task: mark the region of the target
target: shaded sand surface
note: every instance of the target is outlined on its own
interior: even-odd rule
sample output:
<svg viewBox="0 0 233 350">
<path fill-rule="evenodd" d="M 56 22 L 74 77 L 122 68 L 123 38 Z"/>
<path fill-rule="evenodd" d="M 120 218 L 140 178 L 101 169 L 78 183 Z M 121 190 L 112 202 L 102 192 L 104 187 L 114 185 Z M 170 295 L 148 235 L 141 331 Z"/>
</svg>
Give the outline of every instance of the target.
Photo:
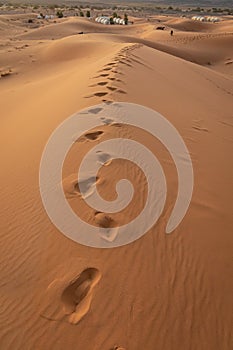
<svg viewBox="0 0 233 350">
<path fill-rule="evenodd" d="M 66 19 L 54 24 L 24 32 L 20 19 L 6 29 L 6 16 L 0 16 L 0 25 L 2 30 L 0 58 L 1 145 L 1 207 L 0 336 L 0 348 L 6 350 L 61 350 L 65 349 L 106 350 L 118 349 L 133 350 L 229 350 L 233 348 L 232 331 L 232 294 L 233 290 L 232 267 L 232 187 L 233 169 L 232 165 L 233 125 L 233 20 L 203 26 L 183 19 L 163 19 L 167 27 L 165 32 L 156 32 L 154 24 L 140 22 L 130 27 L 102 26 L 86 20 Z M 130 178 L 135 188 L 134 198 L 126 211 L 111 215 L 99 213 L 87 206 L 79 194 L 79 187 L 74 175 L 85 153 L 101 141 L 117 137 L 134 139 L 144 144 L 157 156 L 165 172 L 168 189 L 167 201 L 160 219 L 145 236 L 130 245 L 107 250 L 89 248 L 73 242 L 60 233 L 50 221 L 42 205 L 38 184 L 40 159 L 45 145 L 53 130 L 64 120 L 76 111 L 102 102 L 124 101 L 142 104 L 159 112 L 175 126 L 185 141 L 193 161 L 195 184 L 192 201 L 188 212 L 181 224 L 171 235 L 165 235 L 165 228 L 177 196 L 177 175 L 174 163 L 165 148 L 149 134 L 136 128 L 108 123 L 83 135 L 74 145 L 64 164 L 63 187 L 70 206 L 87 222 L 101 227 L 122 225 L 138 215 L 145 203 L 147 192 L 145 177 L 138 167 L 127 161 L 110 161 L 111 155 L 99 159 L 108 163 L 99 170 L 97 188 L 106 201 L 116 199 L 115 183 L 123 177 Z M 169 35 L 169 28 L 174 28 L 175 34 L 172 39 Z M 75 35 L 79 31 L 84 31 L 85 35 Z"/>
</svg>

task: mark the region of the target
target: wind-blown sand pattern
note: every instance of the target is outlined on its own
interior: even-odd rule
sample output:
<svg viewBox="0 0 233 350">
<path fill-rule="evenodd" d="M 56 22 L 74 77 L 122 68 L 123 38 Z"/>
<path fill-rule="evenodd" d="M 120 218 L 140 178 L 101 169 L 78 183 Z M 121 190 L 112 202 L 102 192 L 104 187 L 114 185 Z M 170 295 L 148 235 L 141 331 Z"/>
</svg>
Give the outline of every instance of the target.
<svg viewBox="0 0 233 350">
<path fill-rule="evenodd" d="M 0 312 L 0 348 L 6 350 L 57 350 L 72 349 L 95 350 L 184 350 L 229 350 L 233 348 L 232 329 L 233 319 L 232 238 L 232 189 L 233 169 L 232 165 L 233 125 L 233 22 L 230 18 L 217 24 L 199 23 L 186 19 L 157 16 L 154 23 L 139 21 L 130 26 L 103 26 L 85 19 L 64 19 L 56 23 L 24 32 L 19 14 L 17 22 L 9 22 L 10 15 L 0 16 L 1 37 L 0 41 L 1 163 L 1 191 Z M 133 183 L 135 191 L 132 203 L 122 212 L 111 214 L 97 212 L 88 206 L 80 195 L 80 189 L 75 175 L 85 153 L 100 142 L 115 137 L 134 139 L 142 143 L 154 153 L 160 161 L 167 179 L 168 193 L 165 208 L 159 220 L 145 236 L 129 245 L 112 249 L 95 249 L 79 245 L 62 235 L 50 221 L 41 202 L 38 179 L 40 161 L 43 149 L 53 130 L 65 119 L 79 110 L 88 107 L 98 116 L 98 110 L 91 107 L 102 102 L 109 103 L 113 101 L 126 101 L 144 105 L 161 113 L 176 127 L 188 147 L 193 163 L 195 184 L 192 201 L 188 213 L 178 228 L 170 236 L 164 233 L 177 193 L 177 173 L 170 155 L 160 142 L 144 131 L 117 123 L 106 116 L 104 126 L 88 132 L 78 139 L 74 137 L 74 143 L 64 164 L 62 183 L 65 195 L 71 207 L 85 222 L 100 227 L 116 227 L 128 222 L 138 215 L 144 206 L 147 194 L 146 180 L 141 170 L 128 161 L 112 160 L 112 154 L 99 154 L 99 161 L 104 165 L 99 172 L 96 184 L 100 194 L 106 200 L 116 199 L 115 183 L 124 176 Z M 171 38 L 168 31 L 155 31 L 157 19 L 176 32 Z M 92 192 L 88 175 L 84 180 L 87 197 Z M 82 30 L 85 35 L 75 35 Z M 114 240 L 114 236 L 105 239 Z"/>
</svg>

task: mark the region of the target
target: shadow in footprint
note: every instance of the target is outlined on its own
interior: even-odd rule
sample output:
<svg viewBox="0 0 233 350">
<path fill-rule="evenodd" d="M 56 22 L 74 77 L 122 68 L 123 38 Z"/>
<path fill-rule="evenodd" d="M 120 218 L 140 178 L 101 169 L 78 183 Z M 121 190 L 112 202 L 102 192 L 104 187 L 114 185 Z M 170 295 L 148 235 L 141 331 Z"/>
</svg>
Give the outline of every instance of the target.
<svg viewBox="0 0 233 350">
<path fill-rule="evenodd" d="M 113 69 L 111 68 L 116 67 L 117 63 L 116 62 L 114 63 L 107 64 L 103 67 L 106 68 L 108 68 Z"/>
<path fill-rule="evenodd" d="M 97 76 L 93 77 L 93 79 L 96 79 L 102 77 L 107 77 L 110 75 L 107 73 L 103 74 L 101 74 Z"/>
<path fill-rule="evenodd" d="M 102 97 L 108 94 L 107 92 L 97 92 L 99 93 L 95 93 L 94 96 L 98 97 Z"/>
<path fill-rule="evenodd" d="M 84 135 L 86 139 L 91 140 L 96 140 L 100 137 L 99 136 L 103 134 L 103 131 L 92 131 L 94 132 L 87 133 Z"/>
<path fill-rule="evenodd" d="M 108 82 L 101 82 L 97 83 L 97 85 L 103 86 L 107 85 Z"/>
<path fill-rule="evenodd" d="M 100 72 L 108 71 L 112 69 L 112 67 L 107 67 L 99 71 Z"/>
<path fill-rule="evenodd" d="M 99 97 L 103 97 L 109 93 L 107 92 L 97 92 L 99 93 L 95 93 L 93 94 L 88 96 L 84 96 L 84 98 L 89 99 L 87 98 Z"/>
<path fill-rule="evenodd" d="M 90 87 L 103 86 L 107 85 L 109 83 L 107 82 L 98 82 L 98 83 L 90 85 L 88 86 Z"/>
<path fill-rule="evenodd" d="M 118 89 L 115 87 L 108 86 L 107 88 L 111 91 L 114 91 Z"/>
</svg>

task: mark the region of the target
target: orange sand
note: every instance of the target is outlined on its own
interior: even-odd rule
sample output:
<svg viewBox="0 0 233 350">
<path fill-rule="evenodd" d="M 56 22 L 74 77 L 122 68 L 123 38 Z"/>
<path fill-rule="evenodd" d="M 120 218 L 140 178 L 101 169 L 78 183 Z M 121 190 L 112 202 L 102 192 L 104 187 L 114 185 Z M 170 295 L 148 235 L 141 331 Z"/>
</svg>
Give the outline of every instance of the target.
<svg viewBox="0 0 233 350">
<path fill-rule="evenodd" d="M 0 63 L 1 139 L 1 224 L 0 281 L 1 287 L 0 348 L 6 350 L 62 350 L 66 349 L 105 350 L 117 348 L 128 350 L 229 350 L 233 348 L 232 329 L 233 320 L 232 307 L 233 280 L 232 275 L 232 187 L 233 169 L 232 165 L 233 57 L 233 19 L 216 24 L 195 23 L 186 19 L 164 19 L 164 24 L 169 27 L 165 32 L 155 31 L 156 23 L 140 21 L 131 27 L 105 26 L 83 19 L 63 19 L 57 23 L 24 32 L 21 15 L 14 15 L 19 19 L 9 24 L 5 15 L 0 17 L 1 42 Z M 193 197 L 188 213 L 178 228 L 170 236 L 163 233 L 176 197 L 177 189 L 176 171 L 170 156 L 159 142 L 133 128 L 108 126 L 97 129 L 101 132 L 82 139 L 82 147 L 74 148 L 67 160 L 64 172 L 64 190 L 72 185 L 72 174 L 86 152 L 100 141 L 114 137 L 127 137 L 139 140 L 154 152 L 165 170 L 168 186 L 168 197 L 162 217 L 147 234 L 130 245 L 112 249 L 93 249 L 73 242 L 60 233 L 50 221 L 41 202 L 38 180 L 39 166 L 43 148 L 54 129 L 69 116 L 85 107 L 97 104 L 103 100 L 135 102 L 154 109 L 162 114 L 177 128 L 188 148 L 193 162 L 195 181 Z M 114 222 L 120 224 L 130 219 L 143 207 L 146 185 L 142 172 L 127 162 L 112 162 L 100 172 L 99 191 L 107 201 L 115 198 L 114 185 L 117 180 L 128 173 L 135 187 L 135 198 L 127 213 L 114 214 Z M 109 219 L 96 213 L 79 200 L 78 204 L 70 202 L 76 211 L 81 207 L 81 214 L 86 221 L 95 225 L 107 225 Z M 169 34 L 169 28 L 174 28 L 175 34 L 172 39 Z M 75 34 L 84 30 L 84 36 Z"/>
</svg>

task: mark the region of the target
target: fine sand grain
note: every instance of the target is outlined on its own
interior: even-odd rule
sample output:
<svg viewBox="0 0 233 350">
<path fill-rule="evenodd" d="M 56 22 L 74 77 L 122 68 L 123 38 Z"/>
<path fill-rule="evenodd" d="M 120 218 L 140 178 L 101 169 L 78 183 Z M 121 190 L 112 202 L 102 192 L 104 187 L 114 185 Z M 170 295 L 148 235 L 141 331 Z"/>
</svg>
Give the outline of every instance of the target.
<svg viewBox="0 0 233 350">
<path fill-rule="evenodd" d="M 233 19 L 216 24 L 198 23 L 186 19 L 162 18 L 167 29 L 163 32 L 157 31 L 154 23 L 140 21 L 131 26 L 104 26 L 85 19 L 63 19 L 54 23 L 25 31 L 23 17 L 9 23 L 9 16 L 0 16 L 0 50 L 1 168 L 1 210 L 0 333 L 0 350 L 62 350 L 66 349 L 101 350 L 229 350 L 233 348 L 232 328 L 233 320 L 232 208 L 233 84 Z M 178 182 L 176 168 L 166 148 L 150 134 L 137 128 L 115 123 L 106 116 L 105 125 L 89 131 L 76 140 L 65 161 L 63 171 L 63 189 L 69 205 L 85 222 L 100 227 L 116 227 L 127 223 L 139 214 L 144 207 L 147 196 L 147 183 L 142 170 L 129 161 L 113 160 L 111 154 L 99 153 L 99 163 L 104 164 L 98 173 L 97 187 L 101 196 L 108 201 L 116 199 L 115 184 L 122 178 L 130 179 L 135 189 L 133 200 L 125 210 L 114 214 L 97 212 L 88 206 L 80 195 L 79 184 L 75 175 L 84 156 L 92 147 L 105 140 L 118 137 L 133 139 L 143 144 L 157 156 L 166 176 L 168 191 L 165 207 L 159 220 L 145 236 L 129 245 L 112 249 L 96 249 L 83 246 L 68 239 L 51 223 L 42 205 L 39 188 L 39 166 L 44 147 L 53 130 L 64 120 L 77 111 L 104 102 L 109 104 L 113 101 L 125 101 L 143 105 L 158 111 L 176 127 L 188 147 L 193 163 L 195 183 L 192 201 L 187 214 L 177 229 L 170 235 L 165 235 L 165 228 L 176 199 Z M 89 176 L 83 179 L 87 197 L 92 190 Z M 176 33 L 173 38 L 169 34 L 172 27 Z M 98 115 L 98 109 L 91 112 Z"/>
</svg>

